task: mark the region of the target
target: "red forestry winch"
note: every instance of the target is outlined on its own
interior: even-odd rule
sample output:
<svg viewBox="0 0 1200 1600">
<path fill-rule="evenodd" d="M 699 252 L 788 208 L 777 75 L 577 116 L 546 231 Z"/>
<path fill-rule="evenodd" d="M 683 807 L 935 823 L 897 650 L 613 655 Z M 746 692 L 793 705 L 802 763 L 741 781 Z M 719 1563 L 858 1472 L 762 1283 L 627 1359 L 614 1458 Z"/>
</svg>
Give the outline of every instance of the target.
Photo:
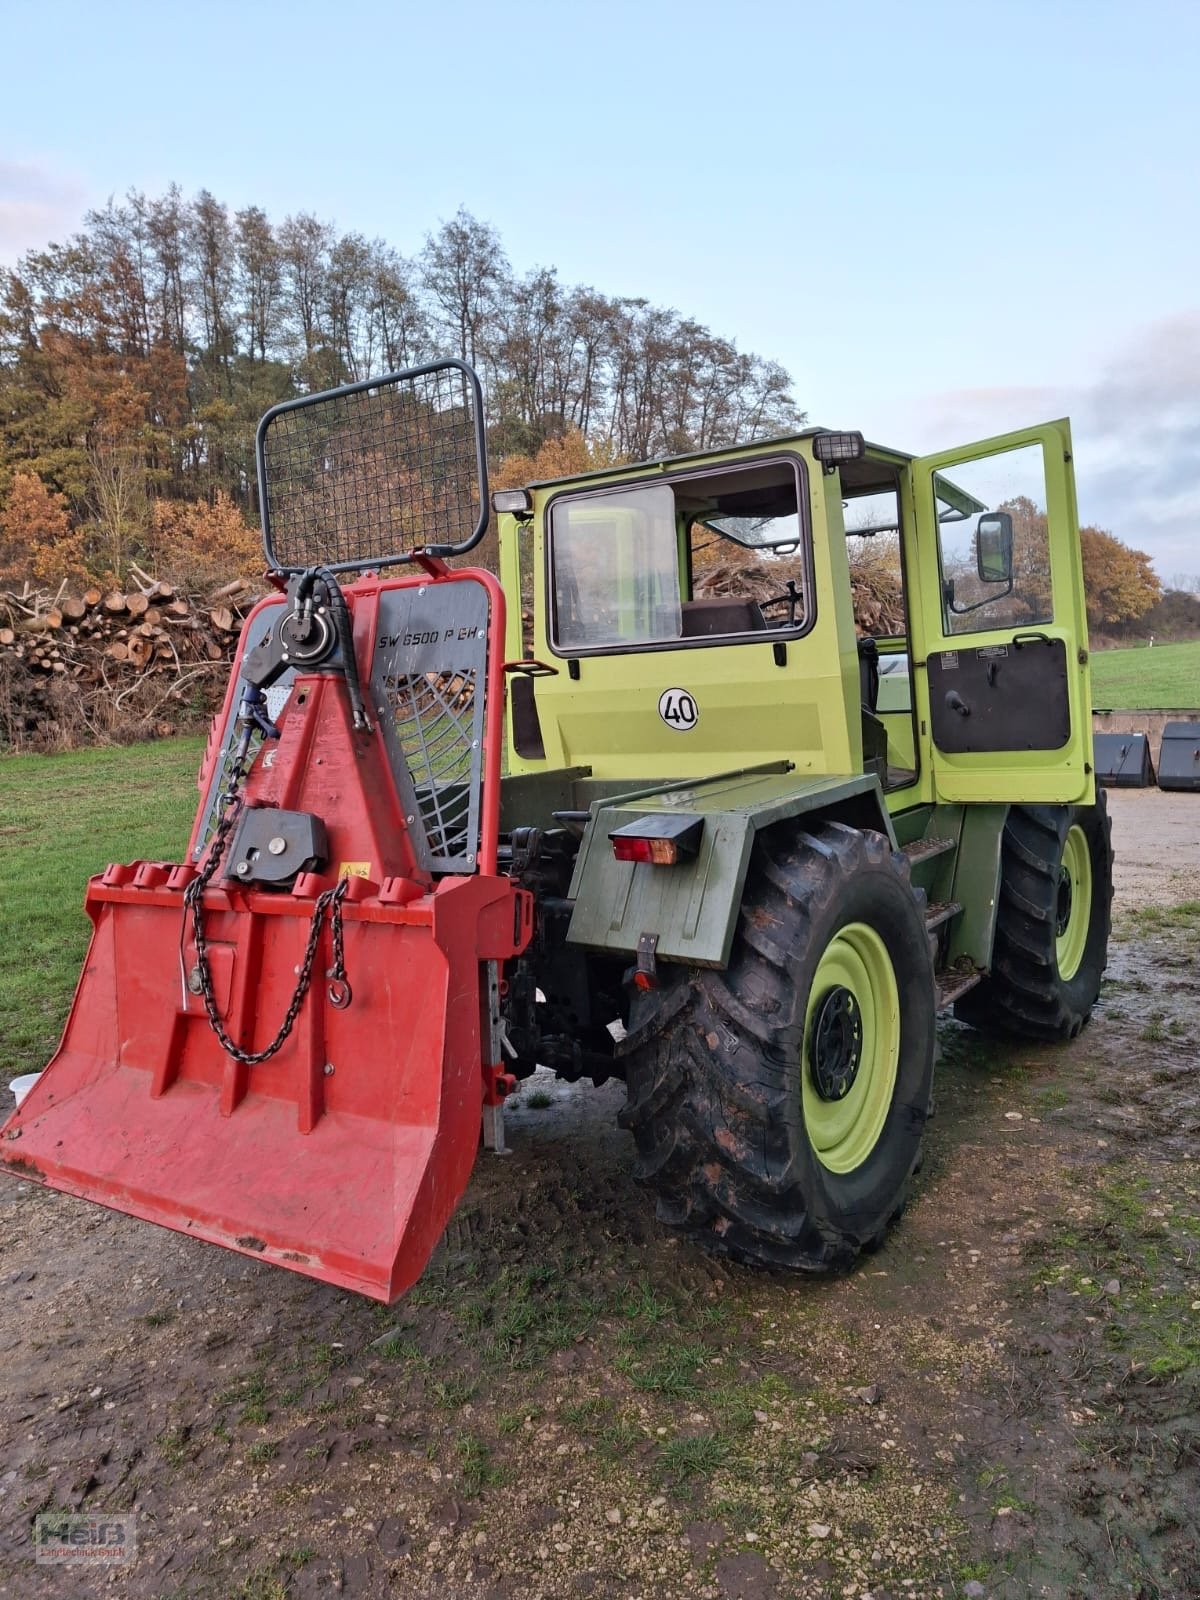
<svg viewBox="0 0 1200 1600">
<path fill-rule="evenodd" d="M 468 368 L 448 363 L 275 409 L 259 429 L 267 555 L 290 581 L 252 613 L 200 777 L 202 797 L 186 862 L 112 865 L 87 888 L 93 937 L 59 1052 L 4 1131 L 3 1164 L 49 1185 L 381 1299 L 393 1299 L 417 1278 L 464 1190 L 479 1142 L 481 1114 L 503 1097 L 498 965 L 523 950 L 532 932 L 532 898 L 497 870 L 504 600 L 490 573 L 447 567 L 441 557 L 476 543 L 486 523 L 478 386 Z M 386 580 L 365 569 L 407 558 L 395 547 L 417 549 L 418 570 Z M 475 531 L 454 545 L 445 532 L 468 507 Z M 342 593 L 336 571 L 365 572 Z M 415 466 L 423 467 L 424 497 L 413 495 Z"/>
</svg>

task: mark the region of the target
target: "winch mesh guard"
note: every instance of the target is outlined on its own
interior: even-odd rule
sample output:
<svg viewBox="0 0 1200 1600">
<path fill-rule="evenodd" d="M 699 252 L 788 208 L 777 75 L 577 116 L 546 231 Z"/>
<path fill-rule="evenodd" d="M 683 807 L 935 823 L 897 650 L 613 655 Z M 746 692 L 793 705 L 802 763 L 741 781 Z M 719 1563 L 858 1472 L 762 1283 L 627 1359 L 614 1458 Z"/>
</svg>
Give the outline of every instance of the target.
<svg viewBox="0 0 1200 1600">
<path fill-rule="evenodd" d="M 479 583 L 454 582 L 386 589 L 380 598 L 380 626 L 370 686 L 398 787 L 405 800 L 407 825 L 421 864 L 432 871 L 474 871 L 478 848 L 489 619 L 488 594 Z"/>
<path fill-rule="evenodd" d="M 488 519 L 482 394 L 475 373 L 462 362 L 448 360 L 288 402 L 267 411 L 258 428 L 257 457 L 265 551 L 272 568 L 293 572 L 320 565 L 336 570 L 376 568 L 412 559 L 418 553 L 445 556 L 465 554 L 482 538 Z"/>
<path fill-rule="evenodd" d="M 469 667 L 461 673 L 443 672 L 407 676 L 394 681 L 393 702 L 397 732 L 413 782 L 429 848 L 440 861 L 451 862 L 461 856 L 466 864 L 474 862 L 474 778 L 477 765 L 471 739 L 476 724 L 478 671 Z"/>
</svg>

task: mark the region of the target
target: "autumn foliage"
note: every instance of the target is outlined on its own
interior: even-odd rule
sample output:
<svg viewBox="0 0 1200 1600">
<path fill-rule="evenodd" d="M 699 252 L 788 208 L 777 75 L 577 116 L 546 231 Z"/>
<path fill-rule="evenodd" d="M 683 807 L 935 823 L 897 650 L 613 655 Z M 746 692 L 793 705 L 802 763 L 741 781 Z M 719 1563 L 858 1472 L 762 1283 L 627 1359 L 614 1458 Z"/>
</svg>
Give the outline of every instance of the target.
<svg viewBox="0 0 1200 1600">
<path fill-rule="evenodd" d="M 154 501 L 149 510 L 149 525 L 145 541 L 145 559 L 155 571 L 170 575 L 171 581 L 189 591 L 205 589 L 239 576 L 252 580 L 261 577 L 265 564 L 260 533 L 247 525 L 240 512 L 227 495 L 218 490 L 211 505 L 203 501 Z"/>
<path fill-rule="evenodd" d="M 551 268 L 514 273 L 496 230 L 462 210 L 428 236 L 416 259 L 302 213 L 274 224 L 257 206 L 232 212 L 206 190 L 187 201 L 174 186 L 158 198 L 135 192 L 88 215 L 78 235 L 27 254 L 13 270 L 0 269 L 0 495 L 9 575 L 47 580 L 76 572 L 124 583 L 132 563 L 187 583 L 189 563 L 210 574 L 222 560 L 244 572 L 259 511 L 254 442 L 257 419 L 274 403 L 450 355 L 470 361 L 483 377 L 491 459 L 515 458 L 508 476 L 547 475 L 589 465 L 788 432 L 802 423 L 787 372 L 671 309 L 562 284 Z"/>
<path fill-rule="evenodd" d="M 1083 527 L 1080 534 L 1089 627 L 1094 629 L 1131 624 L 1143 617 L 1162 596 L 1162 584 L 1152 568 L 1150 558 L 1145 552 L 1130 547 L 1110 533 L 1094 527 Z"/>
<path fill-rule="evenodd" d="M 562 434 L 547 438 L 533 454 L 513 453 L 503 459 L 494 475 L 494 486 L 500 488 L 520 487 L 532 483 L 576 476 L 618 464 L 620 458 L 611 446 L 603 442 L 589 441 L 578 427 L 568 427 Z"/>
<path fill-rule="evenodd" d="M 82 537 L 71 521 L 65 497 L 48 489 L 39 477 L 31 473 L 19 473 L 14 476 L 6 501 L 0 513 L 0 583 L 11 584 L 31 578 L 41 583 L 54 585 L 86 576 Z"/>
</svg>

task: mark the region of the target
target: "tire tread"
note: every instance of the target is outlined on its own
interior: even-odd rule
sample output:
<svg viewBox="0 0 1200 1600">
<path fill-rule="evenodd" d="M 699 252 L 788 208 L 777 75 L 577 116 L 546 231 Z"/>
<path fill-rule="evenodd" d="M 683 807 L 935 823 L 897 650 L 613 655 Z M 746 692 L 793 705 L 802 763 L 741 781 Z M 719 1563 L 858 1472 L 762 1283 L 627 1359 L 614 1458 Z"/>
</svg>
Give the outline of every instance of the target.
<svg viewBox="0 0 1200 1600">
<path fill-rule="evenodd" d="M 668 1027 L 631 1058 L 627 1070 L 628 1101 L 618 1120 L 635 1135 L 635 1176 L 657 1190 L 659 1219 L 739 1262 L 813 1273 L 849 1265 L 863 1249 L 874 1249 L 905 1202 L 927 1111 L 912 1106 L 906 1126 L 918 1129 L 912 1159 L 885 1213 L 832 1219 L 815 1206 L 793 1146 L 800 1117 L 785 1038 L 795 1014 L 789 965 L 840 901 L 847 876 L 867 870 L 884 873 L 911 898 L 914 929 L 924 951 L 923 910 L 911 885 L 908 860 L 881 834 L 830 822 L 809 831 L 771 829 L 759 840 L 748 873 L 733 951 L 725 971 L 694 969 L 686 975 L 695 995 Z M 929 964 L 930 1060 L 932 1064 L 933 970 Z"/>
<path fill-rule="evenodd" d="M 990 975 L 955 1004 L 955 1017 L 978 1028 L 1048 1042 L 1076 1037 L 1087 1021 L 1099 991 L 1111 925 L 1113 851 L 1104 790 L 1099 790 L 1095 807 L 1013 805 L 1006 820 L 1002 840 L 1001 877 Z M 1069 983 L 1058 976 L 1056 950 L 1056 912 L 1059 870 L 1066 834 L 1078 822 L 1089 834 L 1093 868 L 1093 921 L 1080 970 Z"/>
</svg>

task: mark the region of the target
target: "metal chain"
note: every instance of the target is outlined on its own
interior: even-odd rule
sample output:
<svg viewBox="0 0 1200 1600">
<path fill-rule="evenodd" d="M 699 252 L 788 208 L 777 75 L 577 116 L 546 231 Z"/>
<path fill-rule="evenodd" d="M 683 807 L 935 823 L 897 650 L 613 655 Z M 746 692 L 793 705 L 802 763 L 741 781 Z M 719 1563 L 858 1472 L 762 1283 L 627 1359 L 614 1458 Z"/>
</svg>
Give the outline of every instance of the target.
<svg viewBox="0 0 1200 1600">
<path fill-rule="evenodd" d="M 278 1032 L 268 1046 L 257 1052 L 248 1052 L 235 1043 L 223 1027 L 214 991 L 203 925 L 203 896 L 222 859 L 233 826 L 242 809 L 240 787 L 245 775 L 243 752 L 233 765 L 230 786 L 217 802 L 221 810 L 204 866 L 184 891 L 185 906 L 190 913 L 200 990 L 210 1027 L 228 1055 L 246 1065 L 257 1065 L 273 1057 L 288 1039 L 311 983 L 312 970 L 325 914 L 329 913 L 335 962 L 328 970 L 330 1002 L 340 1010 L 349 1004 L 353 994 L 345 977 L 342 903 L 350 883 L 343 877 L 334 888 L 323 891 L 315 902 L 303 958 L 292 998 Z"/>
</svg>

